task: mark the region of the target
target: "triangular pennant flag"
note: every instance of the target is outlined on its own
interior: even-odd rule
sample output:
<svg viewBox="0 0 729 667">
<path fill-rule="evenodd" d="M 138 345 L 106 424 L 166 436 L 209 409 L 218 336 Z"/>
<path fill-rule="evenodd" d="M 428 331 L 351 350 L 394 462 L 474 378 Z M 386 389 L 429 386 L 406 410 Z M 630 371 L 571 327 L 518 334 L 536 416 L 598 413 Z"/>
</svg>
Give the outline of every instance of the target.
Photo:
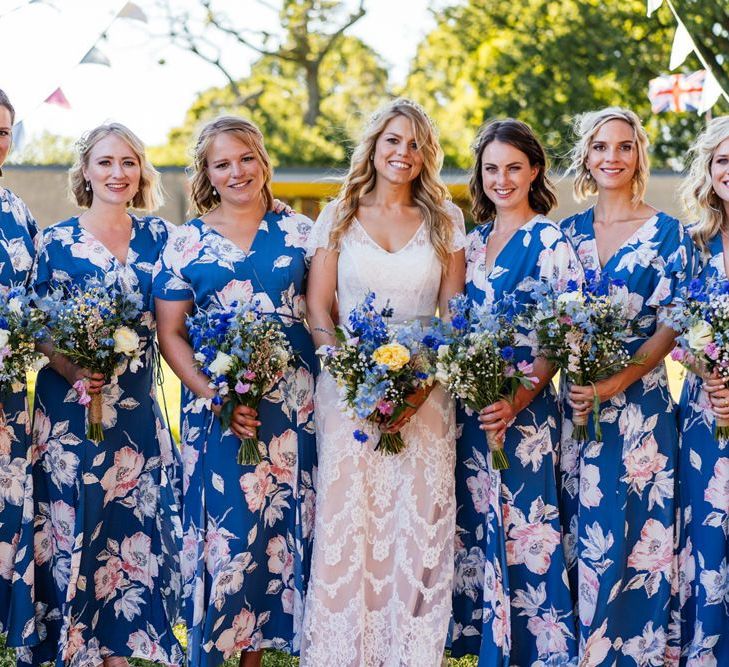
<svg viewBox="0 0 729 667">
<path fill-rule="evenodd" d="M 647 15 L 649 16 L 662 5 L 663 0 L 647 0 Z"/>
<path fill-rule="evenodd" d="M 697 110 L 698 114 L 703 114 L 710 110 L 715 105 L 722 93 L 722 89 L 719 83 L 712 73 L 707 69 L 701 98 Z"/>
<path fill-rule="evenodd" d="M 56 105 L 69 110 L 71 106 L 60 87 L 55 90 L 55 91 L 44 100 L 45 103 Z"/>
<path fill-rule="evenodd" d="M 144 11 L 136 4 L 132 2 L 127 2 L 125 6 L 121 10 L 117 16 L 119 18 L 125 18 L 133 20 L 137 20 L 144 23 L 148 23 L 148 19 Z"/>
<path fill-rule="evenodd" d="M 21 149 L 25 141 L 25 130 L 24 126 L 23 121 L 18 121 L 20 122 L 15 123 L 12 129 L 12 143 L 15 150 Z"/>
<path fill-rule="evenodd" d="M 694 49 L 693 41 L 688 31 L 683 23 L 679 21 L 675 32 L 670 59 L 669 69 L 673 70 L 680 66 Z"/>
<path fill-rule="evenodd" d="M 96 64 L 109 67 L 112 65 L 108 58 L 101 50 L 94 46 L 86 54 L 80 62 L 82 64 Z"/>
</svg>

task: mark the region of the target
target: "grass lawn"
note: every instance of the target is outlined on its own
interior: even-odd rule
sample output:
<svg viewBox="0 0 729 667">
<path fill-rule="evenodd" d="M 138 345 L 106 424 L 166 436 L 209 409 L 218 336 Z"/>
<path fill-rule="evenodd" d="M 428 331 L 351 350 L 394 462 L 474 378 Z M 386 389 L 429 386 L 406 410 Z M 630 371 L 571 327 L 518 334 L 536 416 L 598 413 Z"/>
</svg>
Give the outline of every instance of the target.
<svg viewBox="0 0 729 667">
<path fill-rule="evenodd" d="M 173 434 L 178 442 L 179 440 L 180 384 L 168 366 L 163 361 L 164 391 L 159 391 L 159 401 L 164 414 L 165 410 L 165 402 Z M 667 361 L 669 381 L 672 394 L 677 401 L 685 373 L 679 364 L 669 359 Z M 291 667 L 298 664 L 298 660 L 282 653 L 276 652 L 267 652 L 263 662 L 264 667 Z M 0 637 L 0 667 L 14 667 L 15 663 L 13 651 L 5 647 L 2 637 Z M 448 663 L 449 667 L 477 667 L 477 657 L 467 657 L 459 660 L 449 658 Z M 140 667 L 152 664 L 142 660 L 131 661 Z M 35 378 L 29 378 L 29 393 L 34 390 Z M 225 667 L 237 667 L 237 660 L 229 660 Z M 181 627 L 178 635 L 184 642 L 184 633 Z"/>
</svg>

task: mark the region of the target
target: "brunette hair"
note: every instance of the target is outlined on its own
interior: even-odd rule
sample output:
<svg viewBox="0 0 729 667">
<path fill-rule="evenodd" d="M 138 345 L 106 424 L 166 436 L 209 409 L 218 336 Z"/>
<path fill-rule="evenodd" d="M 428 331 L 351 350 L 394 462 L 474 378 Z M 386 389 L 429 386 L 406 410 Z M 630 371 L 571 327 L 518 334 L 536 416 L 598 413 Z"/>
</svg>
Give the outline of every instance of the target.
<svg viewBox="0 0 729 667">
<path fill-rule="evenodd" d="M 477 223 L 487 222 L 495 217 L 496 209 L 495 204 L 487 197 L 484 190 L 481 163 L 484 150 L 494 140 L 513 146 L 527 156 L 530 166 L 538 168 L 538 172 L 530 188 L 528 195 L 530 207 L 538 213 L 546 215 L 557 205 L 557 199 L 554 188 L 547 175 L 548 160 L 544 149 L 531 127 L 525 123 L 511 118 L 489 122 L 479 130 L 472 148 L 475 160 L 470 179 L 469 188 L 472 201 L 472 214 Z"/>
</svg>

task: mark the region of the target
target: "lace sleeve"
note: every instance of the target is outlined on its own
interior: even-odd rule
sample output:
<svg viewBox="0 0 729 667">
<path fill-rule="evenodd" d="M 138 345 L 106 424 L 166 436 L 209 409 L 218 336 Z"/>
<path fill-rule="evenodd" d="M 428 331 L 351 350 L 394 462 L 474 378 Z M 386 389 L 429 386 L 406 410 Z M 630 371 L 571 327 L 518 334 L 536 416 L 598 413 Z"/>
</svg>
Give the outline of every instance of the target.
<svg viewBox="0 0 729 667">
<path fill-rule="evenodd" d="M 309 235 L 307 243 L 307 257 L 312 257 L 319 248 L 327 248 L 329 245 L 329 239 L 331 231 L 335 218 L 336 202 L 329 202 L 321 212 L 316 221 L 312 226 Z"/>
<path fill-rule="evenodd" d="M 464 217 L 463 213 L 459 206 L 451 201 L 446 203 L 446 208 L 451 219 L 453 227 L 453 234 L 451 246 L 451 252 L 456 252 L 466 247 L 467 241 Z"/>
</svg>

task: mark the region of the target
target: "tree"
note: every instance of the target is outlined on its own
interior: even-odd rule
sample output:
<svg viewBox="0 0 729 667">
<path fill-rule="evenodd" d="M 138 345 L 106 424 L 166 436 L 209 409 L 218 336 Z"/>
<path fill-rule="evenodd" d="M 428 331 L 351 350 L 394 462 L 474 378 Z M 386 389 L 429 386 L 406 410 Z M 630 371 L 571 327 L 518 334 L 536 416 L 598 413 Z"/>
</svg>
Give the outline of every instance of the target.
<svg viewBox="0 0 729 667">
<path fill-rule="evenodd" d="M 75 140 L 69 137 L 57 135 L 45 130 L 41 135 L 34 137 L 20 148 L 11 152 L 8 162 L 14 164 L 45 165 L 70 165 L 75 160 L 74 148 Z"/>
<path fill-rule="evenodd" d="M 649 80 L 667 70 L 675 22 L 670 16 L 647 17 L 644 0 L 608 2 L 601 0 L 526 0 L 516 3 L 488 3 L 472 0 L 446 9 L 417 52 L 405 90 L 424 104 L 440 125 L 448 162 L 464 167 L 470 164 L 468 146 L 477 127 L 489 118 L 511 116 L 528 122 L 546 143 L 558 164 L 564 164 L 571 143 L 570 130 L 574 114 L 614 104 L 631 107 L 644 119 L 654 146 L 654 165 L 663 166 L 681 159 L 686 147 L 704 121 L 695 114 L 666 114 L 651 117 L 647 92 Z M 694 70 L 699 63 L 693 58 L 685 64 Z"/>
<path fill-rule="evenodd" d="M 150 155 L 156 164 L 187 164 L 190 160 L 190 146 L 202 123 L 223 113 L 243 115 L 256 123 L 264 134 L 267 148 L 275 165 L 341 165 L 347 160 L 347 150 L 362 119 L 383 102 L 388 92 L 387 72 L 378 55 L 356 37 L 344 36 L 322 61 L 321 74 L 322 95 L 316 122 L 310 126 L 303 110 L 307 107 L 308 87 L 296 64 L 273 56 L 263 56 L 253 65 L 249 76 L 236 82 L 237 94 L 230 87 L 212 88 L 200 93 L 188 111 L 183 126 L 171 130 L 167 146 L 150 148 Z"/>
<path fill-rule="evenodd" d="M 226 13 L 215 7 L 213 0 L 199 0 L 198 9 L 204 10 L 204 18 L 196 18 L 192 11 L 180 12 L 179 5 L 172 0 L 158 0 L 167 18 L 170 36 L 174 44 L 188 50 L 216 67 L 227 78 L 230 89 L 238 105 L 244 105 L 256 91 L 246 93 L 241 87 L 236 75 L 225 62 L 222 55 L 221 36 L 231 38 L 239 45 L 255 51 L 264 57 L 279 62 L 281 66 L 301 77 L 305 83 L 305 106 L 304 123 L 311 128 L 317 124 L 326 93 L 323 89 L 322 69 L 329 55 L 343 40 L 345 31 L 365 15 L 364 0 L 360 0 L 356 8 L 349 13 L 339 0 L 284 0 L 279 14 L 284 37 L 277 45 L 274 36 L 264 32 L 255 33 L 235 24 Z M 258 5 L 272 9 L 268 3 L 258 1 Z"/>
</svg>

